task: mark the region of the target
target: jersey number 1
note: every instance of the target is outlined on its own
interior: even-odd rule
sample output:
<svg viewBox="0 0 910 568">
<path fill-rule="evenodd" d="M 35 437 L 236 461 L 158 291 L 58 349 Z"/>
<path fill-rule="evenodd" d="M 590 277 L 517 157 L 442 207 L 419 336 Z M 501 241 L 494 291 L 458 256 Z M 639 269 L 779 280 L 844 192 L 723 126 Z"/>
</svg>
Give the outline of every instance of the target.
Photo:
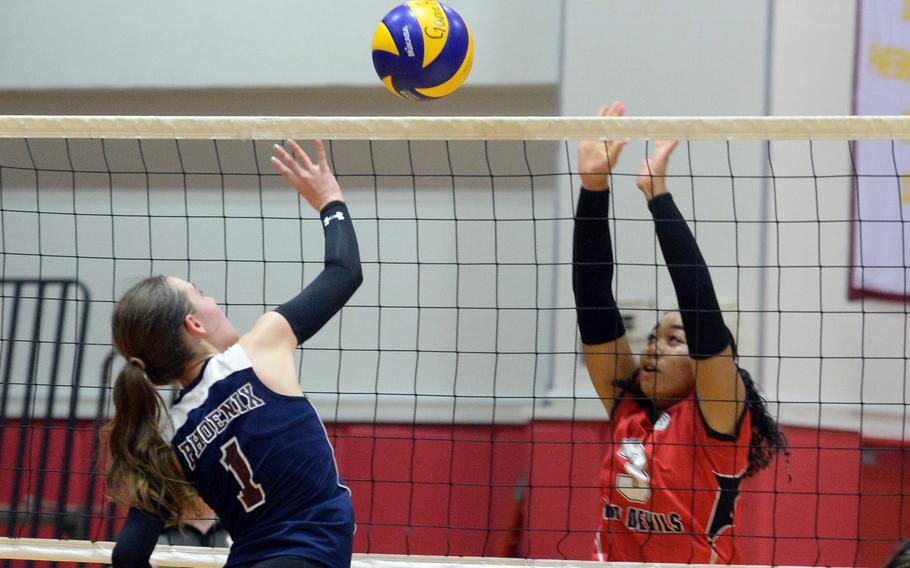
<svg viewBox="0 0 910 568">
<path fill-rule="evenodd" d="M 246 512 L 250 512 L 265 502 L 265 494 L 260 484 L 255 482 L 248 459 L 243 453 L 235 436 L 221 446 L 222 455 L 220 462 L 235 478 L 242 488 L 237 497 Z"/>
</svg>

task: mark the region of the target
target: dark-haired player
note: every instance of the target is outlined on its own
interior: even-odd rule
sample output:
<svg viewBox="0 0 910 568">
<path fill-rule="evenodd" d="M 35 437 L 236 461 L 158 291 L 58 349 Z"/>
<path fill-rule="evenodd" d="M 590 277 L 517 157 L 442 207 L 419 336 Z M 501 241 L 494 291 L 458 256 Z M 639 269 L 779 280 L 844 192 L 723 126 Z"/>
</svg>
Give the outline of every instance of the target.
<svg viewBox="0 0 910 568">
<path fill-rule="evenodd" d="M 732 535 L 741 482 L 768 465 L 775 452 L 785 451 L 786 441 L 766 408 L 748 373 L 736 364 L 735 345 L 723 319 L 707 267 L 695 239 L 665 186 L 666 165 L 677 142 L 655 142 L 652 156 L 644 161 L 636 181 L 653 216 L 656 234 L 676 292 L 679 311 L 661 315 L 639 357 L 633 356 L 612 291 L 613 255 L 608 221 L 609 175 L 624 143 L 587 140 L 579 145 L 579 169 L 582 185 L 577 207 L 574 238 L 573 286 L 587 369 L 595 389 L 610 417 L 612 444 L 603 464 L 601 518 L 595 545 L 596 559 L 615 561 L 653 561 L 669 563 L 738 563 L 739 549 Z M 625 112 L 621 102 L 601 108 L 598 116 L 620 116 Z"/>
</svg>

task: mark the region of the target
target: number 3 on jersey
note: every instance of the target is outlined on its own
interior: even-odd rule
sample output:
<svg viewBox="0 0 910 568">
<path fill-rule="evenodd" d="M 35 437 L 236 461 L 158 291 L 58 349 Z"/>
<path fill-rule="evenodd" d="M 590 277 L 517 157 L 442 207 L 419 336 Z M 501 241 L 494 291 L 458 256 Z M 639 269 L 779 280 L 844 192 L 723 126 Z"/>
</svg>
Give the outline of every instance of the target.
<svg viewBox="0 0 910 568">
<path fill-rule="evenodd" d="M 231 437 L 221 448 L 222 455 L 220 462 L 235 478 L 241 486 L 241 491 L 236 495 L 246 512 L 250 512 L 265 502 L 265 494 L 260 484 L 255 482 L 248 459 L 243 453 L 236 437 Z"/>
</svg>

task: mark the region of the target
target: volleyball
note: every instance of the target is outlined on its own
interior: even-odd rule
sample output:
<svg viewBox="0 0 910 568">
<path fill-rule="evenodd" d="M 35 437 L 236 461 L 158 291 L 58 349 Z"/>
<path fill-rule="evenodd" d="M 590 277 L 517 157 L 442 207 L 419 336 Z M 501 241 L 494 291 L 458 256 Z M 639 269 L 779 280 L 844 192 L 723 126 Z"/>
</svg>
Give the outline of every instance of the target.
<svg viewBox="0 0 910 568">
<path fill-rule="evenodd" d="M 461 16 L 450 7 L 436 0 L 412 0 L 396 7 L 385 16 L 377 27 L 372 41 L 372 57 L 375 70 L 386 87 L 398 96 L 415 101 L 437 99 L 451 94 L 464 82 L 472 67 L 474 47 L 471 32 Z"/>
</svg>

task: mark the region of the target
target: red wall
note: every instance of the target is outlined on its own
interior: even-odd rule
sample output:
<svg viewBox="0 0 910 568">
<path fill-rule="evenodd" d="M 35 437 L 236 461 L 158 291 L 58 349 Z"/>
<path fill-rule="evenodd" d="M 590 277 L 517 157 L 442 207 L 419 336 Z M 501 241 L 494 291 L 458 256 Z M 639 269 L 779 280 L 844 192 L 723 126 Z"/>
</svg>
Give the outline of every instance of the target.
<svg viewBox="0 0 910 568">
<path fill-rule="evenodd" d="M 598 479 L 606 432 L 605 423 L 540 421 L 531 425 L 477 426 L 328 424 L 342 473 L 353 491 L 358 526 L 354 547 L 357 552 L 589 559 L 600 507 Z M 854 433 L 787 428 L 791 449 L 788 478 L 786 461 L 744 483 L 736 534 L 741 542 L 744 563 L 880 566 L 902 538 L 910 538 L 910 457 L 897 446 L 861 439 Z M 110 525 L 104 519 L 103 489 L 90 459 L 97 430 L 92 422 L 80 423 L 71 448 L 64 448 L 65 424 L 55 422 L 49 431 L 50 452 L 43 494 L 45 506 L 55 505 L 62 470 L 69 459 L 71 471 L 66 482 L 69 503 L 81 503 L 90 482 L 96 483 L 96 516 L 89 525 L 92 538 L 106 541 Z M 0 460 L 0 530 L 9 535 L 7 507 L 12 500 L 21 428 L 17 422 L 5 423 Z M 32 422 L 22 471 L 34 470 L 41 461 L 42 423 Z M 18 499 L 21 510 L 25 495 L 33 495 L 38 485 L 36 474 L 23 475 Z M 44 524 L 35 536 L 28 525 L 17 525 L 12 532 L 20 536 L 52 537 L 52 526 Z"/>
<path fill-rule="evenodd" d="M 599 470 L 604 453 L 605 425 L 600 422 L 538 422 L 531 426 L 476 427 L 331 425 L 341 469 L 352 485 L 359 527 L 355 549 L 366 552 L 500 556 L 510 554 L 510 542 L 516 555 L 537 558 L 590 559 L 593 535 L 600 511 Z M 746 564 L 881 566 L 903 538 L 910 538 L 910 456 L 894 444 L 861 439 L 854 433 L 786 427 L 791 456 L 744 483 L 737 534 Z M 531 480 L 524 494 L 520 538 L 509 528 L 516 519 L 513 497 L 523 478 Z"/>
<path fill-rule="evenodd" d="M 603 453 L 604 424 L 597 423 L 538 422 L 533 426 L 415 426 L 329 425 L 329 432 L 335 436 L 336 453 L 342 472 L 352 487 L 358 524 L 355 546 L 357 550 L 381 553 L 442 554 L 478 556 L 504 556 L 517 546 L 516 554 L 540 558 L 589 558 L 599 507 L 598 472 Z M 515 494 L 523 492 L 523 503 L 516 505 Z"/>
<path fill-rule="evenodd" d="M 749 484 L 750 493 L 744 496 L 740 505 L 743 509 L 743 530 L 749 530 L 756 538 L 743 539 L 743 559 L 758 563 L 882 566 L 901 541 L 910 538 L 910 463 L 907 452 L 893 442 L 863 440 L 855 433 L 796 428 L 787 428 L 791 448 L 790 471 L 792 478 L 788 480 L 785 461 L 780 459 L 776 470 L 764 472 Z"/>
</svg>

